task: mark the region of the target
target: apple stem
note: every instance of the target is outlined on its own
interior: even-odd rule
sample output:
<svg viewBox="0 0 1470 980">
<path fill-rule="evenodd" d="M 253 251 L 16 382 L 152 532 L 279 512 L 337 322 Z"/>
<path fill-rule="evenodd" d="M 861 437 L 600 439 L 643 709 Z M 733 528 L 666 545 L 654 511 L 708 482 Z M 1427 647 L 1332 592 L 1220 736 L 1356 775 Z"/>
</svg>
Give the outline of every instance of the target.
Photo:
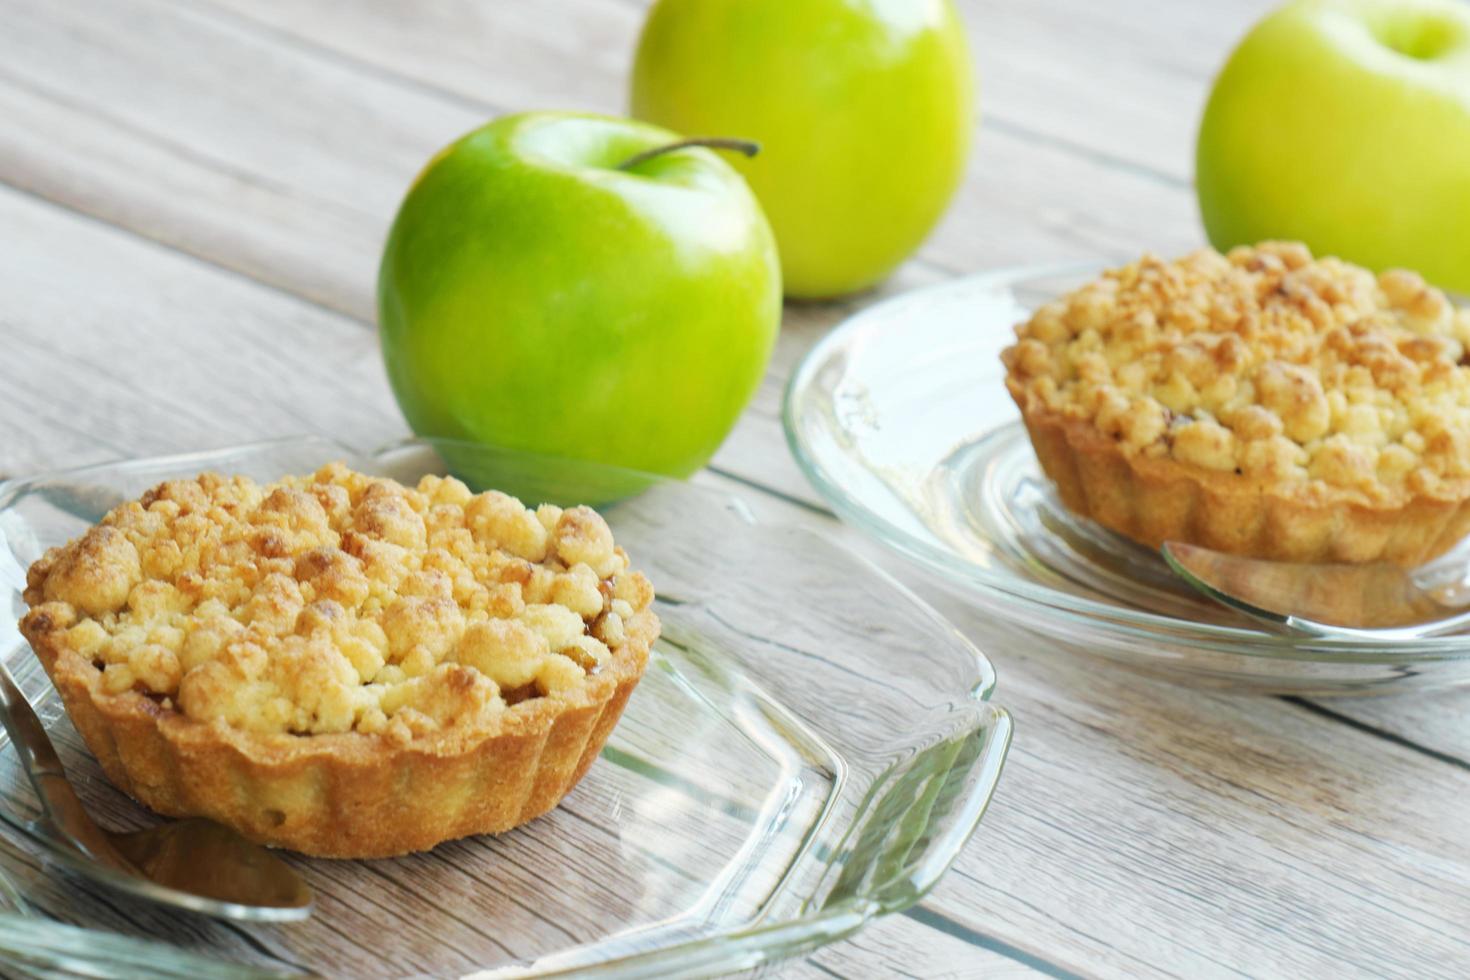
<svg viewBox="0 0 1470 980">
<path fill-rule="evenodd" d="M 628 170 L 650 159 L 681 149 L 691 147 L 702 147 L 727 150 L 740 153 L 747 157 L 754 157 L 760 151 L 760 144 L 753 141 L 731 138 L 715 137 L 686 139 L 645 150 L 627 159 L 616 167 L 620 170 Z"/>
</svg>

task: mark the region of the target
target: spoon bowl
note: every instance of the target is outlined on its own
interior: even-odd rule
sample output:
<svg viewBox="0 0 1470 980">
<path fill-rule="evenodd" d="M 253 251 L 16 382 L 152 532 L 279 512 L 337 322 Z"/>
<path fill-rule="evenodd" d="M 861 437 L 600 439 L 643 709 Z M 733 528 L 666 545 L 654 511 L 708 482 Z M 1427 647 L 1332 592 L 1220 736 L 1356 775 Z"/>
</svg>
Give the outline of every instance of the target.
<svg viewBox="0 0 1470 980">
<path fill-rule="evenodd" d="M 1416 569 L 1405 569 L 1385 562 L 1321 564 L 1290 563 L 1241 557 L 1179 542 L 1166 542 L 1161 549 L 1165 561 L 1182 580 L 1207 597 L 1272 626 L 1316 637 L 1403 640 L 1454 633 L 1470 624 L 1470 588 L 1464 556 L 1457 553 Z"/>
<path fill-rule="evenodd" d="M 67 778 L 59 758 L 41 722 L 4 665 L 0 663 L 0 719 L 41 802 L 42 815 L 26 827 L 34 838 L 47 847 L 48 855 L 69 870 L 120 891 L 158 903 L 223 919 L 254 921 L 288 921 L 308 918 L 315 903 L 310 888 L 281 857 L 216 822 L 196 818 L 166 822 L 144 830 L 122 833 L 106 831 L 91 819 Z"/>
</svg>

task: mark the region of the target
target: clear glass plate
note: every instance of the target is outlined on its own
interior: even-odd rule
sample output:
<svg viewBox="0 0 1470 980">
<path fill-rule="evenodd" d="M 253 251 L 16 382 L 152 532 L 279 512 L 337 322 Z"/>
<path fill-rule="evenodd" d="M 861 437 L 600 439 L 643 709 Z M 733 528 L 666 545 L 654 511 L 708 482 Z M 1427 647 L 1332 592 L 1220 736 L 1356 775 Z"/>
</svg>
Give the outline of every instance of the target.
<svg viewBox="0 0 1470 980">
<path fill-rule="evenodd" d="M 659 480 L 641 494 L 603 509 L 616 535 L 657 586 L 664 636 L 602 758 L 556 811 L 504 835 L 449 843 L 423 854 L 377 862 L 289 858 L 318 893 L 318 910 L 306 923 L 244 926 L 168 912 L 93 887 L 44 863 L 42 842 L 24 831 L 37 803 L 7 744 L 0 753 L 0 962 L 37 974 L 69 969 L 91 976 L 229 977 L 305 970 L 329 975 L 704 976 L 752 968 L 840 939 L 874 917 L 914 904 L 949 866 L 976 827 L 997 781 L 1012 729 L 1007 713 L 987 702 L 995 677 L 985 658 L 920 601 L 864 561 L 804 529 L 756 523 L 739 500 L 709 488 Z M 449 444 L 403 443 L 366 456 L 324 440 L 296 440 L 185 456 L 118 463 L 0 485 L 0 579 L 7 596 L 0 620 L 0 653 L 45 720 L 86 803 L 105 826 L 129 830 L 157 819 L 107 783 L 70 724 L 49 682 L 16 631 L 26 566 L 48 547 L 74 537 L 111 507 L 163 480 L 209 469 L 266 479 L 313 470 L 331 459 L 405 480 L 444 470 L 443 457 L 485 482 L 540 487 L 556 497 L 555 480 L 610 476 L 606 486 L 648 486 L 648 480 Z"/>
<path fill-rule="evenodd" d="M 1458 635 L 1411 640 L 1319 640 L 1274 633 L 1195 594 L 1175 578 L 1157 554 L 1065 510 L 1041 472 L 1006 388 L 999 354 L 1034 307 L 1097 274 L 1097 265 L 1004 270 L 921 289 L 869 307 L 836 328 L 810 351 L 788 385 L 784 416 L 788 441 L 808 478 L 844 519 L 920 564 L 994 614 L 1069 646 L 1168 679 L 1228 690 L 1305 694 L 1369 694 L 1444 687 L 1470 682 L 1470 638 Z"/>
</svg>

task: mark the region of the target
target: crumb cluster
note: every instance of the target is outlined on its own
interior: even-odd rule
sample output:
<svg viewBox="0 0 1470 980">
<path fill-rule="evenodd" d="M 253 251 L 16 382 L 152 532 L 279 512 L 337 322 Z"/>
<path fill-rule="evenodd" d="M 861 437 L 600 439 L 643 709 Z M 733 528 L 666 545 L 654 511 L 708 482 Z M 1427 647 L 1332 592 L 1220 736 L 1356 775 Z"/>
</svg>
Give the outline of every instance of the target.
<svg viewBox="0 0 1470 980">
<path fill-rule="evenodd" d="M 1165 457 L 1209 471 L 1240 474 L 1279 486 L 1298 485 L 1327 493 L 1343 491 L 1376 503 L 1416 496 L 1459 495 L 1452 486 L 1470 477 L 1470 367 L 1466 366 L 1470 311 L 1459 310 L 1415 273 L 1395 269 L 1380 275 L 1333 258 L 1315 259 L 1300 243 L 1266 243 L 1221 254 L 1206 249 L 1172 262 L 1148 255 L 1038 309 L 1003 355 L 1009 389 L 1023 410 L 1089 422 L 1130 456 Z"/>
<path fill-rule="evenodd" d="M 400 744 L 444 727 L 481 725 L 525 698 L 571 696 L 625 640 L 624 626 L 653 602 L 652 585 L 629 565 L 602 517 L 587 507 L 526 509 L 517 499 L 495 492 L 474 494 L 458 479 L 427 476 L 413 489 L 330 464 L 315 474 L 262 486 L 244 477 L 205 476 L 163 483 L 138 500 L 119 506 L 83 537 L 45 555 L 28 573 L 30 613 L 65 629 L 60 644 L 88 658 L 99 668 L 105 693 L 142 692 L 196 720 L 257 732 L 308 734 L 347 732 L 380 733 Z"/>
</svg>

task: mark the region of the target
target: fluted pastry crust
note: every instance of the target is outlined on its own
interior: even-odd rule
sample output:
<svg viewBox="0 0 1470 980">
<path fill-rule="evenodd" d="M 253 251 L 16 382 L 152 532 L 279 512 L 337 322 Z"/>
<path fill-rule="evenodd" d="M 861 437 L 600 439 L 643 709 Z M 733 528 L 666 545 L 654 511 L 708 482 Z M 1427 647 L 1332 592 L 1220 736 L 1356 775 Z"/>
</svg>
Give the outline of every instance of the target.
<svg viewBox="0 0 1470 980">
<path fill-rule="evenodd" d="M 1470 501 L 1419 497 L 1391 507 L 1376 507 L 1349 499 L 1319 500 L 1281 492 L 1268 481 L 1207 471 L 1164 457 L 1130 456 L 1090 425 L 1045 412 L 1025 416 L 1024 421 L 1040 464 L 1068 508 L 1138 542 L 1156 548 L 1168 541 L 1191 543 L 1234 554 L 1292 562 L 1363 562 L 1383 560 L 1409 567 L 1430 560 L 1470 534 Z"/>
<path fill-rule="evenodd" d="M 111 513 L 79 540 L 48 553 L 30 569 L 22 629 L 55 684 L 75 725 L 113 782 L 160 814 L 210 816 L 264 843 L 329 857 L 381 857 L 423 849 L 468 834 L 500 832 L 548 811 L 582 777 L 605 742 L 643 672 L 659 628 L 647 579 L 630 569 L 602 519 L 588 508 L 527 510 L 504 494 L 473 495 L 456 481 L 428 477 L 414 490 L 334 466 L 267 487 L 211 475 L 168 483 Z"/>
<path fill-rule="evenodd" d="M 60 693 L 71 720 L 114 784 L 159 814 L 212 818 L 259 842 L 326 858 L 379 858 L 419 851 L 463 836 L 503 832 L 552 810 L 584 775 L 604 745 L 643 672 L 659 624 L 650 611 L 631 619 L 628 640 L 573 699 L 530 698 L 507 709 L 493 727 L 448 729 L 400 746 L 383 736 L 352 732 L 304 736 L 253 732 L 197 722 L 134 691 L 108 695 L 101 687 L 101 673 L 91 662 L 58 642 L 62 635 L 43 614 L 29 619 L 26 634 Z"/>
<path fill-rule="evenodd" d="M 1040 461 L 1068 507 L 1148 546 L 1177 539 L 1239 554 L 1287 560 L 1419 563 L 1446 551 L 1470 530 L 1470 368 L 1465 365 L 1470 317 L 1412 273 L 1396 270 L 1377 275 L 1334 259 L 1315 260 L 1300 244 L 1268 243 L 1223 255 L 1205 250 L 1170 263 L 1149 255 L 1045 306 L 1017 330 L 1018 342 L 1003 353 L 1008 389 L 1019 406 Z"/>
</svg>

